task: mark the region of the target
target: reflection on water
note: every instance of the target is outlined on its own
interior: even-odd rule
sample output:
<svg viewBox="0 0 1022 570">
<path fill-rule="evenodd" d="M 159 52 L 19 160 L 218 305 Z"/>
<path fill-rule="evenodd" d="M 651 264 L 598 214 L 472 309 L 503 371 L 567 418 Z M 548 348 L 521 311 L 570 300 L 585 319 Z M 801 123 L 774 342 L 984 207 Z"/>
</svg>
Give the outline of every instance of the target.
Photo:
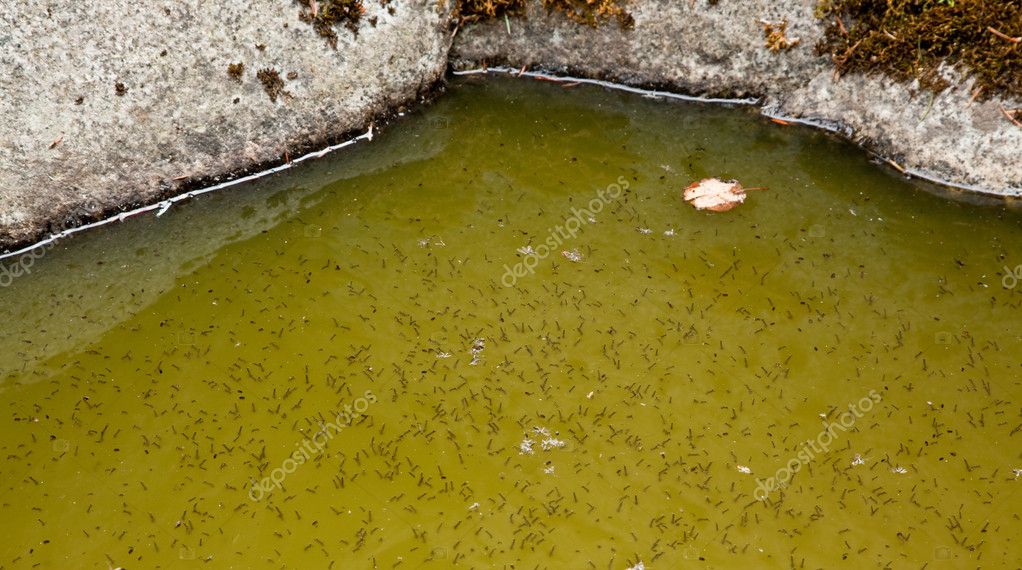
<svg viewBox="0 0 1022 570">
<path fill-rule="evenodd" d="M 588 87 L 565 88 L 540 82 L 471 78 L 458 80 L 442 101 L 365 145 L 276 179 L 176 207 L 161 219 L 135 219 L 62 243 L 0 294 L 2 502 L 0 567 L 222 567 L 449 568 L 661 568 L 836 567 L 1003 567 L 1017 563 L 1022 456 L 1022 290 L 1005 279 L 1022 260 L 1018 214 L 937 199 L 872 166 L 855 150 L 815 132 L 773 125 L 740 110 L 650 100 Z M 697 212 L 681 200 L 681 188 L 706 176 L 734 177 L 749 186 L 768 186 L 726 215 Z"/>
</svg>

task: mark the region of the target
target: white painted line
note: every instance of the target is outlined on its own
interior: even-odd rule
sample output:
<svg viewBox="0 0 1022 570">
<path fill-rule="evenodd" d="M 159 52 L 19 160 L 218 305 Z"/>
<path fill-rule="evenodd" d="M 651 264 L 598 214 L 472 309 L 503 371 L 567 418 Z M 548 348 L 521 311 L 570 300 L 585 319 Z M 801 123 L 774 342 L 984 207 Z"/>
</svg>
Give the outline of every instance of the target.
<svg viewBox="0 0 1022 570">
<path fill-rule="evenodd" d="M 156 217 L 160 217 L 169 210 L 174 203 L 212 192 L 224 189 L 290 169 L 295 165 L 309 159 L 322 157 L 329 153 L 357 143 L 362 140 L 373 140 L 373 126 L 371 125 L 365 133 L 347 141 L 309 153 L 284 164 L 259 172 L 221 183 L 202 189 L 192 191 L 175 196 L 159 202 L 116 214 L 108 218 L 77 227 L 64 230 L 57 234 L 53 234 L 42 240 L 12 252 L 0 254 L 0 260 L 21 255 L 39 247 L 50 244 L 73 234 L 119 221 L 144 213 L 157 210 Z"/>
<path fill-rule="evenodd" d="M 660 97 L 686 101 L 719 104 L 752 105 L 759 103 L 759 98 L 714 98 L 690 96 L 664 91 L 649 90 L 608 81 L 557 75 L 540 72 L 524 71 L 507 67 L 489 67 L 462 71 L 453 71 L 453 75 L 471 75 L 493 73 L 500 73 L 522 77 L 539 78 L 562 83 L 577 83 L 595 85 L 617 90 L 638 94 L 648 97 Z"/>
</svg>

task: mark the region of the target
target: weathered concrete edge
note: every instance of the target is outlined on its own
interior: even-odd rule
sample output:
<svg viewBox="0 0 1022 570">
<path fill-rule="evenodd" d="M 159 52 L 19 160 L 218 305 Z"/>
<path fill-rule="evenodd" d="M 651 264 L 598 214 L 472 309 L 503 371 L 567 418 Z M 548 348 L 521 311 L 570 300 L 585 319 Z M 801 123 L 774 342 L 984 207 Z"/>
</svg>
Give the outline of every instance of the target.
<svg viewBox="0 0 1022 570">
<path fill-rule="evenodd" d="M 828 58 L 816 55 L 812 48 L 823 34 L 825 26 L 813 16 L 812 3 L 799 0 L 751 0 L 744 3 L 707 5 L 666 0 L 632 0 L 629 5 L 636 22 L 634 30 L 624 31 L 611 24 L 597 29 L 567 25 L 534 2 L 525 20 L 515 20 L 510 28 L 500 23 L 477 24 L 460 31 L 449 57 L 452 69 L 461 70 L 491 66 L 544 70 L 555 75 L 593 78 L 656 91 L 666 91 L 700 97 L 753 97 L 760 100 L 763 115 L 829 130 L 858 145 L 904 174 L 964 193 L 1005 200 L 1022 196 L 1022 130 L 1002 116 L 1001 107 L 1018 108 L 1022 102 L 1000 99 L 972 101 L 972 83 L 952 68 L 942 71 L 954 87 L 936 95 L 881 76 L 852 75 L 837 77 Z M 774 54 L 764 47 L 762 21 L 789 21 L 789 34 L 802 40 L 794 49 Z"/>
<path fill-rule="evenodd" d="M 226 181 L 177 194 L 161 201 L 144 205 L 130 210 L 122 211 L 108 217 L 101 217 L 97 220 L 63 230 L 58 233 L 51 234 L 40 240 L 17 249 L 0 254 L 0 260 L 16 257 L 50 245 L 78 233 L 113 223 L 122 221 L 144 213 L 156 211 L 155 217 L 160 217 L 168 211 L 177 203 L 206 194 L 223 190 L 288 170 L 308 160 L 317 159 L 362 141 L 370 141 L 374 138 L 375 124 L 370 122 L 368 130 L 364 133 L 337 144 L 333 144 L 290 160 L 286 160 L 268 168 L 249 173 L 249 168 L 234 175 L 228 174 Z"/>
<path fill-rule="evenodd" d="M 97 209 L 90 207 L 79 209 L 74 213 L 60 212 L 46 219 L 40 219 L 35 237 L 0 244 L 0 260 L 16 257 L 57 242 L 78 233 L 155 211 L 155 216 L 159 218 L 176 204 L 210 193 L 228 189 L 291 169 L 307 161 L 320 158 L 363 141 L 370 142 L 378 133 L 386 131 L 399 117 L 399 109 L 410 111 L 429 104 L 444 91 L 445 77 L 441 74 L 431 80 L 421 91 L 407 99 L 400 99 L 388 107 L 379 109 L 359 128 L 341 128 L 334 133 L 289 141 L 289 149 L 299 153 L 298 157 L 278 156 L 268 160 L 253 162 L 240 162 L 236 168 L 213 175 L 187 179 L 171 190 L 159 191 L 142 200 L 135 197 L 119 203 L 109 203 Z M 60 217 L 64 219 L 55 232 L 46 233 Z"/>
<path fill-rule="evenodd" d="M 463 70 L 476 62 L 501 61 L 517 65 L 545 66 L 555 73 L 570 73 L 600 83 L 605 79 L 613 81 L 603 85 L 644 89 L 661 96 L 688 98 L 705 102 L 762 103 L 762 114 L 837 132 L 887 160 L 906 174 L 973 193 L 1005 198 L 1022 195 L 1022 175 L 1018 184 L 995 188 L 943 167 L 929 168 L 930 163 L 913 159 L 913 145 L 898 145 L 883 136 L 883 125 L 874 125 L 872 130 L 849 124 L 838 113 L 828 112 L 827 105 L 841 104 L 841 99 L 828 100 L 817 95 L 835 88 L 825 75 L 830 69 L 817 58 L 800 55 L 777 72 L 764 72 L 762 77 L 736 81 L 732 68 L 712 78 L 679 79 L 678 70 L 656 70 L 676 54 L 666 51 L 655 65 L 630 67 L 611 57 L 595 65 L 578 60 L 591 51 L 593 37 L 599 42 L 617 41 L 626 49 L 634 48 L 635 38 L 627 38 L 618 30 L 596 30 L 561 21 L 547 14 L 533 13 L 528 21 L 515 20 L 515 27 L 526 31 L 514 42 L 505 37 L 503 23 L 469 26 L 454 47 L 449 37 L 440 57 L 412 95 L 405 86 L 388 95 L 366 114 L 362 125 L 335 125 L 301 133 L 287 133 L 286 147 L 297 153 L 311 151 L 346 139 L 375 123 L 379 127 L 400 107 L 415 103 L 425 103 L 442 88 L 444 69 Z M 101 211 L 65 221 L 57 238 L 147 211 L 164 211 L 178 201 L 285 169 L 290 163 L 284 156 L 255 158 L 236 154 L 220 172 L 182 182 L 173 188 L 121 193 L 116 201 L 105 203 Z M 37 233 L 5 244 L 8 250 L 26 244 L 38 245 L 39 238 L 48 239 L 44 230 L 69 213 L 53 210 L 47 219 L 36 219 Z M 853 85 L 859 89 L 876 89 L 877 78 L 858 78 Z M 665 0 L 636 0 L 647 14 Z M 1009 131 L 1007 148 L 1022 149 L 1022 140 Z M 550 40 L 557 45 L 557 54 L 544 53 L 544 43 Z M 908 90 L 908 85 L 890 84 L 883 87 L 896 93 Z M 764 62 L 746 54 L 750 61 L 739 62 L 748 69 Z M 670 17 L 661 23 L 661 30 L 673 31 Z M 730 93 L 740 96 L 734 99 L 708 96 Z M 950 98 L 968 96 L 965 86 Z M 648 42 L 640 28 L 639 43 Z M 127 213 L 124 207 L 141 206 Z M 682 67 L 681 71 L 691 71 L 691 65 Z M 926 112 L 935 105 L 932 99 Z M 2 256 L 17 255 L 21 250 Z M 960 131 L 951 129 L 952 137 Z"/>
<path fill-rule="evenodd" d="M 655 98 L 675 99 L 695 103 L 752 106 L 758 106 L 763 116 L 788 123 L 798 124 L 826 131 L 846 139 L 852 139 L 852 130 L 845 125 L 822 119 L 789 116 L 774 112 L 773 108 L 761 104 L 763 99 L 697 96 L 665 90 L 653 86 L 629 85 L 606 80 L 559 74 L 554 71 L 518 69 L 501 66 L 467 69 L 452 69 L 452 75 L 459 76 L 497 74 L 515 77 L 535 78 L 568 84 L 589 84 Z M 990 190 L 979 186 L 941 179 L 938 175 L 922 169 L 906 167 L 864 145 L 859 145 L 865 150 L 904 175 L 953 190 L 966 191 L 984 198 L 1001 200 L 1015 197 Z"/>
<path fill-rule="evenodd" d="M 142 207 L 280 165 L 301 154 L 349 139 L 373 124 L 381 128 L 394 113 L 432 100 L 443 86 L 453 25 L 450 6 L 439 5 L 433 0 L 401 0 L 368 4 L 359 32 L 338 34 L 337 45 L 332 47 L 302 19 L 300 3 L 284 1 L 267 4 L 243 0 L 213 10 L 172 0 L 154 0 L 152 8 L 124 23 L 125 14 L 136 14 L 131 0 L 106 0 L 94 3 L 18 4 L 0 14 L 0 122 L 0 251 L 13 248 Z M 265 69 L 279 74 L 280 89 L 275 98 L 260 75 Z M 246 64 L 242 77 L 227 74 L 234 61 Z"/>
</svg>

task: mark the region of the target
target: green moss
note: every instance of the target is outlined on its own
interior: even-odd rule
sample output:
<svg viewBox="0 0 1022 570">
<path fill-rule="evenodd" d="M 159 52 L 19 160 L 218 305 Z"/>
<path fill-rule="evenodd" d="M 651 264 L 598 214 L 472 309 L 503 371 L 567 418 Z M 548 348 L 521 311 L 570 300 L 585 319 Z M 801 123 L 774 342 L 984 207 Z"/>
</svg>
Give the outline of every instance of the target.
<svg viewBox="0 0 1022 570">
<path fill-rule="evenodd" d="M 974 77 L 979 90 L 975 96 L 982 98 L 996 94 L 1022 96 L 1022 41 L 1011 41 L 1022 36 L 1022 0 L 824 0 L 818 5 L 817 15 L 830 22 L 824 38 L 817 46 L 818 53 L 831 55 L 839 72 L 883 73 L 900 80 L 918 79 L 923 87 L 936 91 L 946 88 L 948 83 L 937 73 L 941 62 L 954 65 Z"/>
<path fill-rule="evenodd" d="M 594 27 L 615 19 L 622 28 L 629 29 L 634 26 L 634 18 L 623 8 L 623 0 L 543 0 L 543 5 L 549 11 L 560 12 L 570 19 L 578 23 Z M 469 22 L 499 18 L 506 16 L 525 16 L 528 0 L 458 0 L 456 12 L 461 22 Z"/>
</svg>

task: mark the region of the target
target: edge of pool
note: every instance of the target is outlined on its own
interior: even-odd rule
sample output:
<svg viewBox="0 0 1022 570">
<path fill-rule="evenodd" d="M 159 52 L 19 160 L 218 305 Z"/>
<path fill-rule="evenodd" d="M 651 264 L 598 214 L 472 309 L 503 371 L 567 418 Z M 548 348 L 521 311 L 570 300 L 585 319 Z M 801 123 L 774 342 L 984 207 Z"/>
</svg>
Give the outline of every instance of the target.
<svg viewBox="0 0 1022 570">
<path fill-rule="evenodd" d="M 859 145 L 900 174 L 942 186 L 953 199 L 992 198 L 1012 205 L 1022 194 L 1022 129 L 1002 118 L 1000 108 L 1022 107 L 1022 101 L 972 101 L 969 81 L 952 69 L 945 71 L 956 87 L 930 97 L 913 86 L 871 76 L 836 77 L 829 61 L 811 52 L 824 27 L 801 0 L 754 0 L 736 5 L 681 3 L 671 0 L 631 0 L 634 28 L 580 26 L 530 0 L 526 18 L 458 26 L 452 6 L 430 0 L 394 0 L 386 6 L 370 2 L 358 34 L 339 34 L 334 48 L 302 21 L 298 4 L 239 1 L 213 13 L 192 14 L 191 8 L 169 0 L 157 0 L 151 15 L 135 22 L 129 0 L 103 0 L 96 3 L 60 5 L 43 14 L 23 4 L 0 16 L 11 32 L 1 39 L 0 84 L 0 250 L 4 259 L 75 233 L 153 210 L 160 214 L 177 202 L 284 170 L 294 163 L 346 146 L 410 107 L 426 104 L 443 91 L 446 74 L 494 73 L 592 84 L 654 97 L 755 106 L 766 118 L 828 130 Z M 761 20 L 783 20 L 802 43 L 777 54 L 763 46 Z M 114 20 L 119 23 L 117 40 L 134 49 L 105 45 L 89 38 Z M 263 73 L 285 73 L 274 94 Z M 247 64 L 241 79 L 227 73 L 233 61 Z M 195 22 L 193 30 L 173 26 L 183 18 Z"/>
</svg>

